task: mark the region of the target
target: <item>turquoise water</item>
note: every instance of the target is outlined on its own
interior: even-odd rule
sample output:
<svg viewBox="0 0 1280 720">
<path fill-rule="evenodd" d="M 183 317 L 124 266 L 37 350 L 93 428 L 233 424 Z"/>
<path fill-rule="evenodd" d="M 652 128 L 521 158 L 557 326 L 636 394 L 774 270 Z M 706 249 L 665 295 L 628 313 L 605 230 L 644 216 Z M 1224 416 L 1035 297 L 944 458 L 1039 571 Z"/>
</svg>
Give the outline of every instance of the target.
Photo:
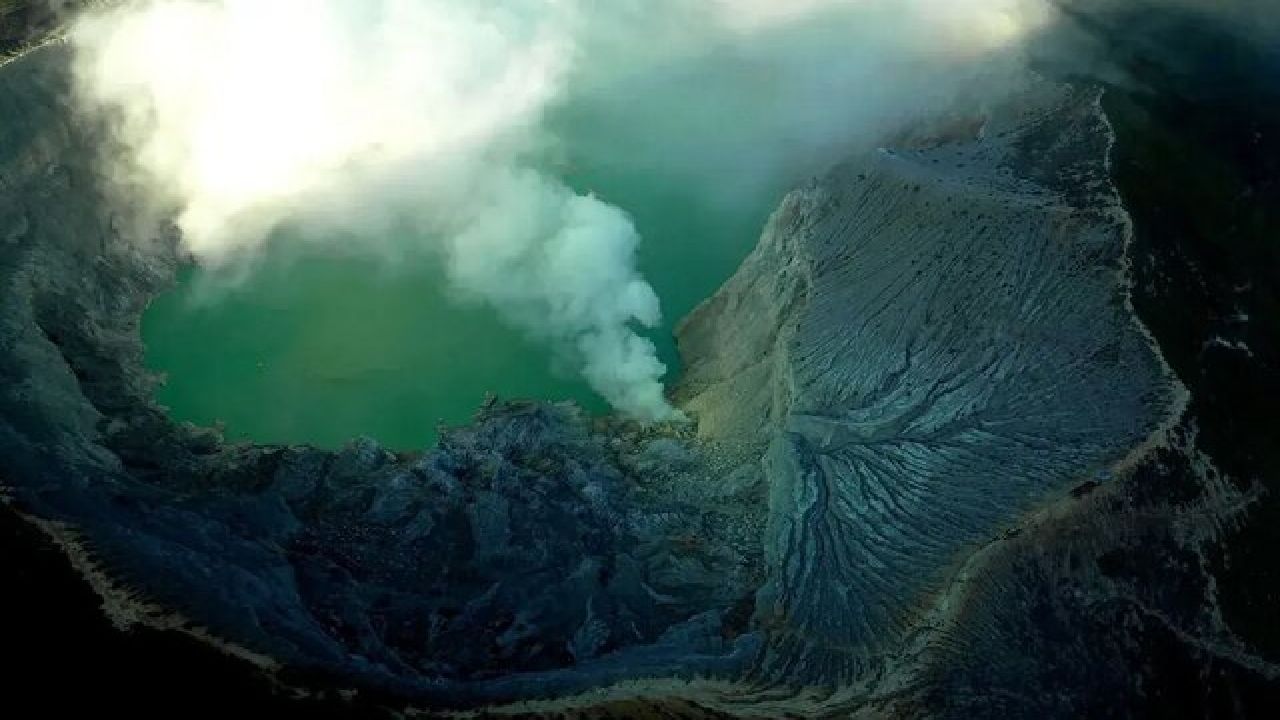
<svg viewBox="0 0 1280 720">
<path fill-rule="evenodd" d="M 608 408 L 547 345 L 527 338 L 486 307 L 460 302 L 450 295 L 439 270 L 427 256 L 392 263 L 369 257 L 339 256 L 316 249 L 300 252 L 296 243 L 271 246 L 249 276 L 235 285 L 220 284 L 199 267 L 185 269 L 175 290 L 157 298 L 142 318 L 148 366 L 168 376 L 158 398 L 176 418 L 204 425 L 223 424 L 228 439 L 276 443 L 310 443 L 331 448 L 362 434 L 397 449 L 424 448 L 435 441 L 437 425 L 466 422 L 490 393 L 505 398 L 574 399 L 595 413 Z M 671 331 L 680 318 L 723 283 L 754 245 L 778 191 L 761 189 L 752 203 L 719 203 L 711 189 L 663 172 L 661 158 L 641 168 L 625 167 L 571 147 L 567 153 L 568 181 L 628 210 L 644 238 L 638 262 L 663 302 L 664 325 L 651 335 L 669 369 L 668 384 L 679 370 Z"/>
</svg>

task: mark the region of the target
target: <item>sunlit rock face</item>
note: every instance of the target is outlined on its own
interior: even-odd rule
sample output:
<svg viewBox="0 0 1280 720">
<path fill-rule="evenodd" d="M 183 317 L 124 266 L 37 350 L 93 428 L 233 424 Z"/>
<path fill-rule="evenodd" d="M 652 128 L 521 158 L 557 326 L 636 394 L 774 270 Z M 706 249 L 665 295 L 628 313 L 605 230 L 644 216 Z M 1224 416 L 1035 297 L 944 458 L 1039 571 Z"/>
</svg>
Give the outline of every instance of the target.
<svg viewBox="0 0 1280 720">
<path fill-rule="evenodd" d="M 1128 226 L 1104 167 L 1111 139 L 1094 91 L 1030 81 L 1014 103 L 997 112 L 968 115 L 847 163 L 786 199 L 739 273 L 682 326 L 679 339 L 689 368 L 675 399 L 698 423 L 694 430 L 591 422 L 569 406 L 496 403 L 420 457 L 397 456 L 365 441 L 340 451 L 224 444 L 212 433 L 172 423 L 151 399 L 155 381 L 142 368 L 136 321 L 146 302 L 170 282 L 178 262 L 175 237 L 126 220 L 136 212 L 97 190 L 94 129 L 72 122 L 65 109 L 64 53 L 48 47 L 0 71 L 0 174 L 6 191 L 0 197 L 0 446 L 4 480 L 21 510 L 61 528 L 64 542 L 91 549 L 97 571 L 143 600 L 255 654 L 434 705 L 469 705 L 563 696 L 632 679 L 655 694 L 680 691 L 727 710 L 772 715 L 806 709 L 787 689 L 813 686 L 888 693 L 937 646 L 971 635 L 960 578 L 985 546 L 1082 482 L 1105 480 L 1176 409 L 1177 389 L 1127 306 L 1124 255 Z M 657 681 L 698 676 L 779 688 L 777 711 L 752 709 L 734 684 L 731 702 Z M 169 616 L 135 607 L 125 619 L 153 622 Z"/>
<path fill-rule="evenodd" d="M 681 330 L 682 347 L 691 357 L 684 404 L 703 420 L 701 432 L 718 439 L 745 437 L 761 445 L 770 491 L 767 582 L 758 598 L 756 620 L 774 640 L 760 667 L 765 676 L 783 681 L 842 684 L 881 664 L 918 632 L 967 554 L 1014 525 L 1021 515 L 1087 481 L 1104 479 L 1164 421 L 1178 400 L 1168 373 L 1128 308 L 1123 267 L 1128 221 L 1105 170 L 1111 136 L 1094 92 L 1031 82 L 1014 104 L 987 117 L 958 119 L 943 137 L 922 136 L 847 164 L 785 200 L 757 250 L 719 294 L 694 313 Z"/>
</svg>

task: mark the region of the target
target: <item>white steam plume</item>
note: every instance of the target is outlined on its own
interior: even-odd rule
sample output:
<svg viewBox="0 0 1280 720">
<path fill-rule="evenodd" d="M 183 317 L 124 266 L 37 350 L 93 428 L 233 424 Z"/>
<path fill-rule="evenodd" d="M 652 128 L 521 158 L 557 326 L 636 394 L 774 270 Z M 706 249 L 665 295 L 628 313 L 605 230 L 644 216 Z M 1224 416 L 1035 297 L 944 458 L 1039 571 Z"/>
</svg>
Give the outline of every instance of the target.
<svg viewBox="0 0 1280 720">
<path fill-rule="evenodd" d="M 404 213 L 443 246 L 452 281 L 489 301 L 521 325 L 576 349 L 589 383 L 615 406 L 642 420 L 661 420 L 673 415 L 660 385 L 664 369 L 652 348 L 629 325 L 655 326 L 660 318 L 658 299 L 633 267 L 637 236 L 624 213 L 536 171 L 527 159 L 537 146 L 541 113 L 562 93 L 573 50 L 573 6 L 560 2 L 483 3 L 393 0 L 166 0 L 126 6 L 83 18 L 73 31 L 80 90 L 93 104 L 119 111 L 126 141 L 151 184 L 174 197 L 188 249 L 207 263 L 259 246 L 281 223 L 328 224 L 358 232 L 390 221 L 378 217 Z"/>
<path fill-rule="evenodd" d="M 641 420 L 664 420 L 676 415 L 662 394 L 663 364 L 634 326 L 655 327 L 661 319 L 658 298 L 634 267 L 638 237 L 626 213 L 590 195 L 579 195 L 544 167 L 552 141 L 545 128 L 545 114 L 580 87 L 592 93 L 726 46 L 750 46 L 757 36 L 828 13 L 862 12 L 851 22 L 894 20 L 889 27 L 926 29 L 882 45 L 888 50 L 934 45 L 960 51 L 990 49 L 1025 30 L 1029 0 L 544 0 L 141 0 L 87 13 L 72 28 L 78 96 L 86 106 L 114 119 L 131 160 L 119 169 L 175 208 L 187 248 L 204 263 L 228 262 L 255 253 L 281 225 L 315 230 L 297 237 L 349 237 L 376 246 L 380 235 L 407 223 L 443 254 L 451 283 L 493 305 L 515 324 L 574 353 L 588 382 L 615 407 Z M 800 128 L 826 139 L 866 119 L 789 122 L 751 124 L 751 146 L 778 147 Z M 835 102 L 831 115 L 839 115 L 850 106 Z M 699 162 L 694 151 L 676 161 Z"/>
</svg>

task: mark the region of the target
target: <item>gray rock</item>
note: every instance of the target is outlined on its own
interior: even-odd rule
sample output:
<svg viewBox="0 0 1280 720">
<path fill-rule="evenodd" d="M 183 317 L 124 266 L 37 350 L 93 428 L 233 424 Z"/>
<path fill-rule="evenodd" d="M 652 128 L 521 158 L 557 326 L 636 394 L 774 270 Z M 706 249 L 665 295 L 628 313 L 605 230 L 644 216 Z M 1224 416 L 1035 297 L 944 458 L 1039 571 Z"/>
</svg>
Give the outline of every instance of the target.
<svg viewBox="0 0 1280 720">
<path fill-rule="evenodd" d="M 572 405 L 492 402 L 468 426 L 444 431 L 439 446 L 409 460 L 362 439 L 339 451 L 224 444 L 215 433 L 172 422 L 152 398 L 158 380 L 143 369 L 137 323 L 148 301 L 171 284 L 182 255 L 170 226 L 120 220 L 139 214 L 114 204 L 90 162 L 103 136 L 66 109 L 66 50 L 50 46 L 2 68 L 0 85 L 0 218 L 31 218 L 19 241 L 0 243 L 0 456 L 16 505 L 36 517 L 73 526 L 111 578 L 225 639 L 276 659 L 437 705 L 461 706 L 566 695 L 623 681 L 654 682 L 707 676 L 767 689 L 777 712 L 830 713 L 868 698 L 906 696 L 958 667 L 947 646 L 1005 648 L 995 620 L 1030 614 L 972 607 L 971 577 L 983 577 L 993 598 L 1014 578 L 1044 576 L 1037 564 L 1010 569 L 990 559 L 1030 515 L 1046 511 L 1086 478 L 1106 483 L 1178 407 L 1178 388 L 1128 307 L 1123 269 L 1128 220 L 1106 174 L 1110 134 L 1095 91 L 1033 81 L 1015 103 L 986 116 L 977 135 L 911 139 L 847 163 L 788 197 L 737 274 L 683 323 L 678 334 L 687 369 L 676 395 L 697 422 L 697 434 L 593 421 Z M 786 689 L 833 688 L 832 706 Z M 713 695 L 698 701 L 730 709 L 735 700 Z"/>
</svg>

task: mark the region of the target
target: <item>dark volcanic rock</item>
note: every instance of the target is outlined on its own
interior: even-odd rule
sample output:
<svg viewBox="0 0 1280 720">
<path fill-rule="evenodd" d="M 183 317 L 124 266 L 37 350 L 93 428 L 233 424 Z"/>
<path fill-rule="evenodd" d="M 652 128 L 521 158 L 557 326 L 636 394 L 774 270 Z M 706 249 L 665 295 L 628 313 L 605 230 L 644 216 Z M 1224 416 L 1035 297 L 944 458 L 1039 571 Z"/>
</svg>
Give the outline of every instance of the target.
<svg viewBox="0 0 1280 720">
<path fill-rule="evenodd" d="M 679 335 L 688 370 L 676 394 L 697 430 L 589 420 L 571 405 L 495 402 L 422 455 L 395 455 L 364 439 L 339 451 L 224 444 L 216 432 L 173 423 L 152 399 L 156 380 L 143 369 L 137 321 L 148 300 L 169 285 L 180 262 L 177 237 L 106 191 L 93 169 L 105 139 L 65 108 L 64 50 L 47 47 L 0 70 L 0 473 L 17 509 L 53 536 L 94 582 L 118 622 L 184 629 L 309 686 L 348 686 L 436 708 L 549 698 L 505 711 L 829 716 L 1050 717 L 1234 716 L 1276 701 L 1280 676 L 1274 630 L 1274 542 L 1275 431 L 1265 404 L 1277 375 L 1275 333 L 1257 321 L 1275 307 L 1275 283 L 1257 274 L 1274 264 L 1276 219 L 1257 203 L 1276 194 L 1274 153 L 1253 154 L 1208 100 L 1187 90 L 1185 74 L 1160 75 L 1137 43 L 1120 56 L 1159 82 L 1108 90 L 1029 77 L 1013 102 L 851 160 L 787 198 L 738 274 L 684 323 Z M 1205 189 L 1177 182 L 1233 152 L 1246 174 L 1215 173 Z M 1280 131 L 1274 117 L 1258 112 L 1255 147 Z M 1207 137 L 1218 143 L 1184 158 L 1179 144 Z"/>
<path fill-rule="evenodd" d="M 48 48 L 18 60 L 0 73 L 2 197 L 0 211 L 6 243 L 0 249 L 3 313 L 0 360 L 0 448 L 4 477 L 22 510 L 67 530 L 64 541 L 90 548 L 96 567 L 146 603 L 141 609 L 115 603 L 124 620 L 153 620 L 158 606 L 256 654 L 404 694 L 452 703 L 565 693 L 639 673 L 712 674 L 736 669 L 752 656 L 753 634 L 724 631 L 726 614 L 755 588 L 759 550 L 731 538 L 758 509 L 754 496 L 732 504 L 669 488 L 710 472 L 703 455 L 685 448 L 689 441 L 612 425 L 599 432 L 571 405 L 495 403 L 471 426 L 446 432 L 438 447 L 416 458 L 399 458 L 369 441 L 357 441 L 338 453 L 305 448 L 223 445 L 214 432 L 172 423 L 150 398 L 156 381 L 142 367 L 137 321 L 148 300 L 171 282 L 179 260 L 173 233 L 122 234 L 120 213 L 93 170 L 102 139 L 65 109 L 64 51 Z"/>
</svg>

